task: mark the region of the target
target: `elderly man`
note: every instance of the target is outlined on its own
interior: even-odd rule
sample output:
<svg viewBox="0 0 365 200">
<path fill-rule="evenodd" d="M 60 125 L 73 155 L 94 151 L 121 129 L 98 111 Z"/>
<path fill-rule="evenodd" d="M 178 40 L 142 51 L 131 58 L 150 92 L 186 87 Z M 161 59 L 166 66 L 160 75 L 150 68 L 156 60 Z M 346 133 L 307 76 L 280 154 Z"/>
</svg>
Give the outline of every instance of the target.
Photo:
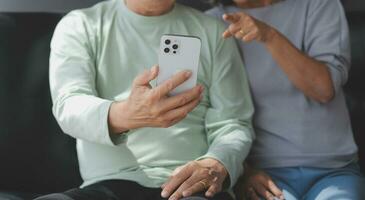
<svg viewBox="0 0 365 200">
<path fill-rule="evenodd" d="M 109 199 L 132 200 L 176 199 L 216 199 L 223 200 L 232 198 L 226 191 L 235 184 L 242 171 L 242 163 L 249 151 L 253 138 L 251 119 L 253 111 L 248 85 L 240 55 L 233 40 L 222 41 L 221 34 L 225 28 L 223 24 L 190 8 L 175 4 L 175 0 L 112 0 L 97 4 L 92 8 L 71 12 L 57 26 L 51 45 L 50 74 L 50 83 L 54 105 L 53 110 L 55 116 L 65 133 L 77 138 L 77 149 L 81 174 L 84 181 L 82 187 L 61 193 L 44 196 L 37 199 L 72 199 L 105 200 Z M 154 88 L 150 87 L 159 73 L 159 67 L 145 68 L 156 64 L 160 38 L 165 34 L 193 35 L 201 38 L 202 48 L 198 78 L 199 84 L 194 88 L 175 96 L 166 95 L 190 77 L 192 72 L 184 71 L 178 73 L 162 84 Z"/>
</svg>

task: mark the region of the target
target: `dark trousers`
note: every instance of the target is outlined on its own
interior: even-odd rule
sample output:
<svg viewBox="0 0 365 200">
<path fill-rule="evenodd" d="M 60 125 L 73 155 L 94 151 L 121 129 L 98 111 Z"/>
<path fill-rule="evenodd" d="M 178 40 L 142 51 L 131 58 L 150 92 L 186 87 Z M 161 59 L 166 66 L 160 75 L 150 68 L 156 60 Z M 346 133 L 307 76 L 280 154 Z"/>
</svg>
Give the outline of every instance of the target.
<svg viewBox="0 0 365 200">
<path fill-rule="evenodd" d="M 147 188 L 140 185 L 134 182 L 122 180 L 110 180 L 106 181 L 103 181 L 86 187 L 81 189 L 78 188 L 69 190 L 63 193 L 57 193 L 39 197 L 35 200 L 164 200 L 160 195 L 162 190 L 159 188 Z M 233 200 L 231 196 L 227 192 L 223 192 L 218 194 L 213 198 L 208 198 L 204 197 L 204 194 L 199 194 L 195 196 L 187 198 L 183 198 L 182 200 Z"/>
</svg>

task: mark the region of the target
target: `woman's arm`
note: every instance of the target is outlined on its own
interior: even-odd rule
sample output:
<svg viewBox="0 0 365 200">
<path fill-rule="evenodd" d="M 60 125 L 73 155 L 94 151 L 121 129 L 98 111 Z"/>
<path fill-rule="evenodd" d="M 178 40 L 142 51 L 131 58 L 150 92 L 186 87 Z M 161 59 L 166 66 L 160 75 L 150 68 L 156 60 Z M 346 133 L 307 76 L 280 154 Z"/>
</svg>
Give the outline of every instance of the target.
<svg viewBox="0 0 365 200">
<path fill-rule="evenodd" d="M 224 15 L 224 20 L 228 21 L 231 24 L 223 35 L 225 37 L 235 36 L 238 39 L 248 42 L 255 40 L 263 43 L 271 54 L 273 58 L 287 75 L 291 82 L 308 97 L 321 103 L 326 103 L 333 99 L 335 92 L 332 79 L 327 65 L 308 56 L 297 48 L 283 35 L 272 27 L 244 13 L 235 13 L 233 14 L 228 14 Z"/>
<path fill-rule="evenodd" d="M 309 97 L 321 103 L 326 103 L 332 100 L 335 94 L 334 88 L 330 73 L 326 64 L 316 60 L 308 56 L 304 53 L 295 47 L 287 38 L 277 31 L 273 29 L 271 39 L 266 41 L 265 44 L 274 59 L 285 73 L 286 73 L 291 82 L 308 97 Z"/>
</svg>

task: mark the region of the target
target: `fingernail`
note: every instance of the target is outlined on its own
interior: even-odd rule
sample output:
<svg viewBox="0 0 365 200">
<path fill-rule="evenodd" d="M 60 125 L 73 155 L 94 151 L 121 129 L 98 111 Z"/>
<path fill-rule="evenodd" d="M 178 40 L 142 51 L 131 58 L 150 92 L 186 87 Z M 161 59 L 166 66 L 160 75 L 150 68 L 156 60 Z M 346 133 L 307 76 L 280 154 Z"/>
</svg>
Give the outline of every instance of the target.
<svg viewBox="0 0 365 200">
<path fill-rule="evenodd" d="M 176 200 L 178 199 L 174 196 L 173 196 L 168 199 L 170 200 Z"/>
<path fill-rule="evenodd" d="M 168 196 L 168 195 L 167 191 L 162 191 L 161 195 L 163 198 L 167 198 Z"/>
<path fill-rule="evenodd" d="M 208 197 L 212 197 L 214 195 L 210 192 L 207 192 L 206 195 Z"/>
<path fill-rule="evenodd" d="M 190 192 L 186 191 L 185 191 L 182 193 L 184 197 L 187 197 L 191 195 Z"/>
<path fill-rule="evenodd" d="M 192 72 L 190 71 L 186 71 L 185 73 L 185 77 L 188 78 L 192 75 Z"/>
<path fill-rule="evenodd" d="M 202 86 L 200 86 L 199 91 L 202 92 L 204 91 L 204 87 Z"/>
</svg>

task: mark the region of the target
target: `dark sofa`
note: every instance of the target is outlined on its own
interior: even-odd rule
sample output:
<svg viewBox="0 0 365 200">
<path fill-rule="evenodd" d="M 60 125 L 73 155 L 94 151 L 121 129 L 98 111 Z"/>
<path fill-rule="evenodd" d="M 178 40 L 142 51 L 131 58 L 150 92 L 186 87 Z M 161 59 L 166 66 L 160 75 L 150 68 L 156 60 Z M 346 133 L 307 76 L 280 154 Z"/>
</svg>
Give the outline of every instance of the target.
<svg viewBox="0 0 365 200">
<path fill-rule="evenodd" d="M 48 74 L 49 43 L 56 24 L 61 18 L 63 14 L 39 13 L 16 13 L 2 12 L 0 16 L 0 199 L 29 199 L 40 194 L 63 191 L 69 188 L 76 187 L 82 182 L 79 174 L 74 139 L 62 133 L 53 116 L 51 110 L 52 105 L 49 91 Z M 365 74 L 365 7 L 355 6 L 355 10 L 349 5 L 347 14 L 351 30 L 353 63 L 349 81 L 345 88 L 351 115 L 356 140 L 360 148 L 360 161 L 363 171 L 365 168 L 365 78 L 362 78 Z M 182 2 L 203 10 L 208 8 L 207 4 L 194 0 L 186 0 Z"/>
</svg>

